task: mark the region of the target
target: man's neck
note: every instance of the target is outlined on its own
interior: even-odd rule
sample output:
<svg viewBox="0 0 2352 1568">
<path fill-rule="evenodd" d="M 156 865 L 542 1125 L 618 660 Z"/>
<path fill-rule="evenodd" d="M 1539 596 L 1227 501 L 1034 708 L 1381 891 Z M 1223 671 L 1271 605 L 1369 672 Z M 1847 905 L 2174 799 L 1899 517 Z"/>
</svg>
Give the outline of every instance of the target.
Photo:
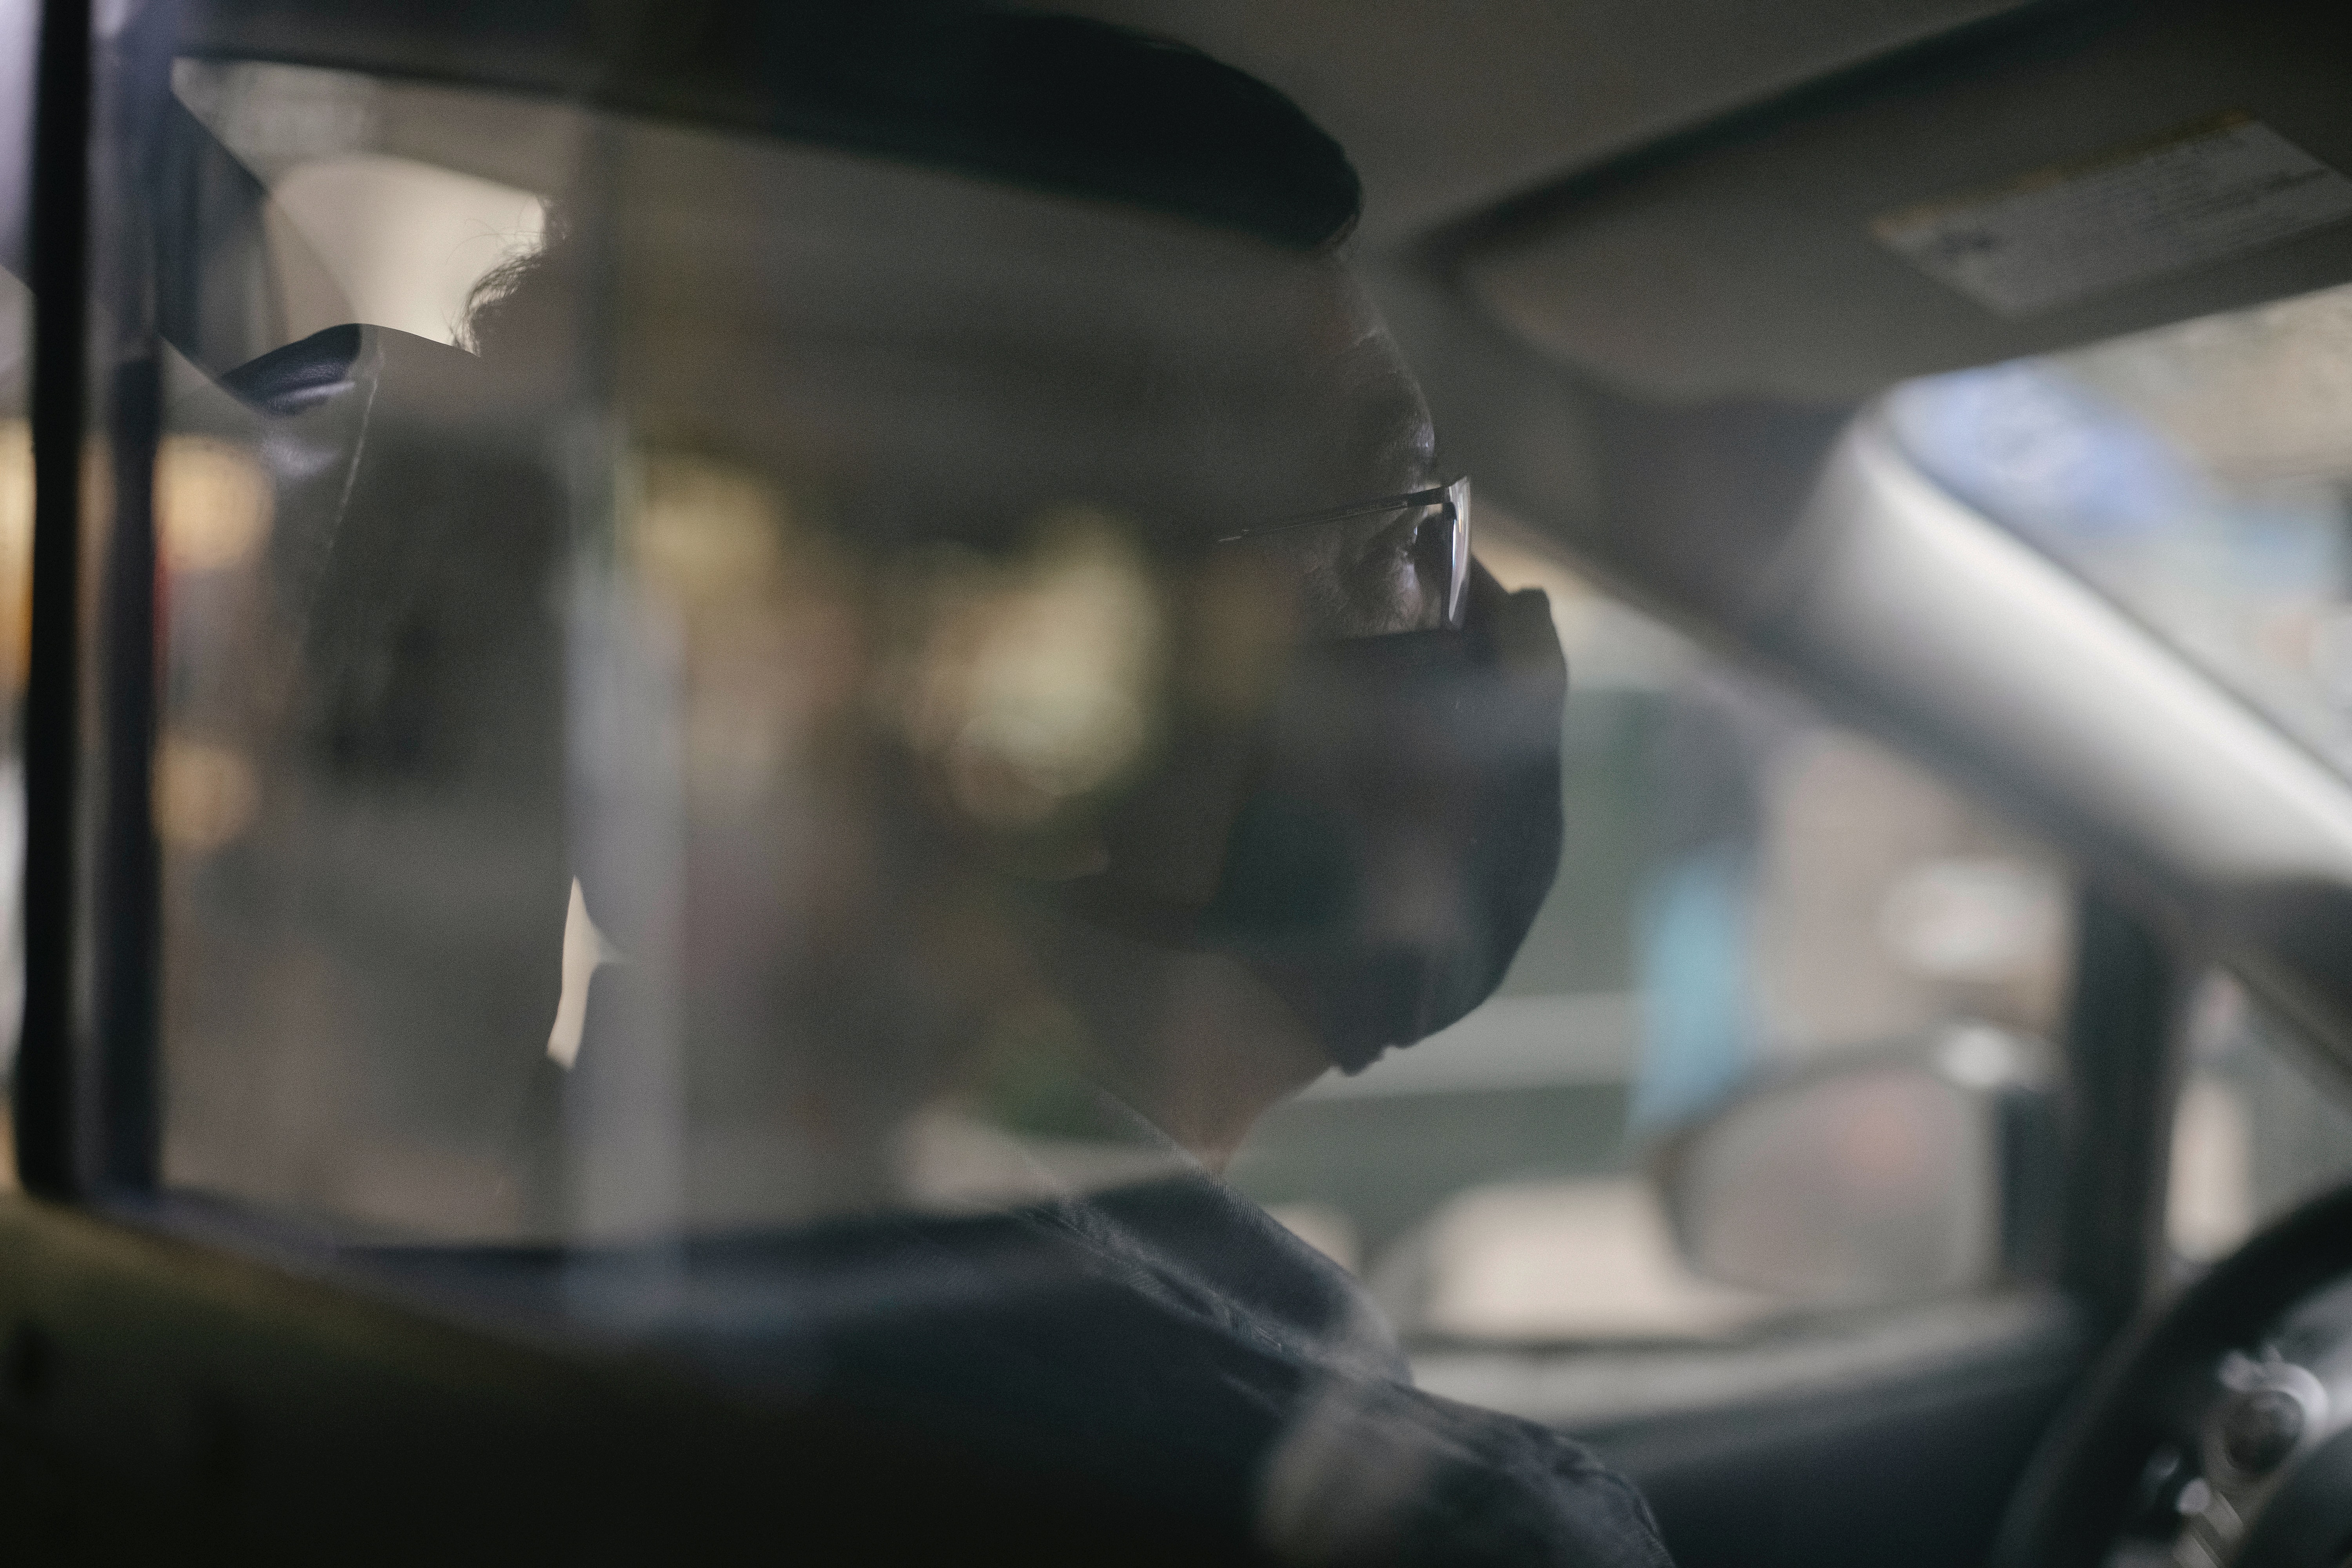
<svg viewBox="0 0 2352 1568">
<path fill-rule="evenodd" d="M 1264 1113 L 1328 1070 L 1329 1059 L 1288 1007 L 1238 961 L 1223 954 L 1170 951 L 1090 930 L 1075 935 L 1066 949 L 1070 990 L 1095 1039 L 1097 1071 L 1106 1087 L 1213 1172 L 1222 1172 Z"/>
</svg>

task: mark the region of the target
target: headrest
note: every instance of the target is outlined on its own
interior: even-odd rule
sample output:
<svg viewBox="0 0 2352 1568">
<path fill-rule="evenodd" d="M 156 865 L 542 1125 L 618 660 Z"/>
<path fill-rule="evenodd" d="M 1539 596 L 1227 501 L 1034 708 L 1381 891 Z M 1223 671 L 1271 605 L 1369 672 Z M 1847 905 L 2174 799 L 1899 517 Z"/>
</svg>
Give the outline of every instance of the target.
<svg viewBox="0 0 2352 1568">
<path fill-rule="evenodd" d="M 174 583 L 170 618 L 175 720 L 250 761 L 258 803 L 249 828 L 185 868 L 194 915 L 185 935 L 206 967 L 192 1031 L 262 1063 L 299 1061 L 308 1103 L 293 1122 L 261 1134 L 282 1147 L 253 1159 L 309 1162 L 301 1196 L 316 1202 L 316 1171 L 359 1153 L 299 1146 L 346 1119 L 352 1138 L 409 1140 L 488 1171 L 508 1153 L 557 1005 L 569 885 L 564 815 L 564 646 L 555 592 L 565 526 L 554 480 L 480 363 L 461 351 L 376 326 L 341 326 L 265 355 L 174 408 L 173 428 L 242 447 L 266 472 L 275 500 L 268 542 L 236 580 Z M 383 1182 L 353 1177 L 353 1190 L 380 1209 Z"/>
</svg>

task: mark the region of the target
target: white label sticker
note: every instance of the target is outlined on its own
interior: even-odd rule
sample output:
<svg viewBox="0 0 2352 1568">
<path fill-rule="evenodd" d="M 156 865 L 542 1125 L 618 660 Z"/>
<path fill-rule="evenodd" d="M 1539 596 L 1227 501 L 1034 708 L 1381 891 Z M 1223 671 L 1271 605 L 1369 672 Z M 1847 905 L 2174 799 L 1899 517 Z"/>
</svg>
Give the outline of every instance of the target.
<svg viewBox="0 0 2352 1568">
<path fill-rule="evenodd" d="M 2134 282 L 2233 256 L 2352 216 L 2352 183 L 2263 125 L 2234 113 L 2078 164 L 2042 171 L 1990 191 L 1907 207 L 1873 220 L 1873 234 L 1927 273 L 2005 317 L 2041 312 Z"/>
</svg>

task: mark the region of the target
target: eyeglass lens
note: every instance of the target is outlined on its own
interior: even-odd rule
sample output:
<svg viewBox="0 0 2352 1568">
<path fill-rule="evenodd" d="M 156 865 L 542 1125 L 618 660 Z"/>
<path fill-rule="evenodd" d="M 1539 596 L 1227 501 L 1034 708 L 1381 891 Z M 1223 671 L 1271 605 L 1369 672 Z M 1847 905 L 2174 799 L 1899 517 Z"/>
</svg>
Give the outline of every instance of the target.
<svg viewBox="0 0 2352 1568">
<path fill-rule="evenodd" d="M 1466 519 L 1454 501 L 1442 500 L 1294 527 L 1234 542 L 1279 564 L 1303 610 L 1306 633 L 1314 639 L 1351 637 L 1458 627 L 1461 620 L 1468 556 Z"/>
</svg>

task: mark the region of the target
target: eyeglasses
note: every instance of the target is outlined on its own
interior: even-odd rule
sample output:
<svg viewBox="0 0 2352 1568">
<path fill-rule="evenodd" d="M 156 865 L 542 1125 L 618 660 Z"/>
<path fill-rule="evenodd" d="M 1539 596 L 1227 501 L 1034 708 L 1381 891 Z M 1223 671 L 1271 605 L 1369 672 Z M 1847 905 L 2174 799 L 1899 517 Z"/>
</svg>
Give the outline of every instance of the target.
<svg viewBox="0 0 2352 1568">
<path fill-rule="evenodd" d="M 1311 619 L 1336 636 L 1349 637 L 1435 629 L 1459 630 L 1464 622 L 1470 570 L 1470 482 L 1466 476 L 1444 486 L 1354 502 L 1338 508 L 1282 519 L 1217 538 L 1217 545 L 1244 545 L 1277 555 L 1298 578 Z"/>
</svg>

